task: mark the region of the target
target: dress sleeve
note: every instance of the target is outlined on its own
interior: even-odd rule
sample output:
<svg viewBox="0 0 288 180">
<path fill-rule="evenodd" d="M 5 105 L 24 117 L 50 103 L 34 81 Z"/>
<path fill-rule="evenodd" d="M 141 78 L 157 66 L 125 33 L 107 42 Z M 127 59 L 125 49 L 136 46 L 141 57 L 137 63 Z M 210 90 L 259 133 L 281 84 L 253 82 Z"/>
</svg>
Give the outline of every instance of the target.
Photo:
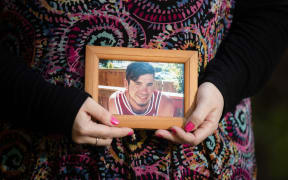
<svg viewBox="0 0 288 180">
<path fill-rule="evenodd" d="M 0 76 L 1 84 L 1 101 L 2 105 L 1 112 L 2 120 L 10 122 L 15 128 L 24 128 L 30 130 L 43 132 L 44 131 L 48 132 L 63 133 L 71 135 L 72 126 L 77 113 L 83 103 L 89 95 L 86 93 L 76 88 L 68 88 L 53 85 L 45 81 L 42 76 L 34 71 L 25 64 L 21 58 L 10 55 L 1 48 Z"/>
<path fill-rule="evenodd" d="M 241 99 L 255 95 L 265 84 L 268 80 L 279 61 L 284 54 L 288 44 L 288 1 L 282 0 L 241 0 L 237 3 L 236 1 L 234 18 L 229 32 L 220 45 L 215 57 L 208 65 L 203 74 L 202 78 L 199 79 L 199 84 L 206 82 L 212 82 L 220 91 L 224 98 L 224 110 L 223 115 L 227 112 L 232 111 L 236 104 L 240 102 Z"/>
</svg>

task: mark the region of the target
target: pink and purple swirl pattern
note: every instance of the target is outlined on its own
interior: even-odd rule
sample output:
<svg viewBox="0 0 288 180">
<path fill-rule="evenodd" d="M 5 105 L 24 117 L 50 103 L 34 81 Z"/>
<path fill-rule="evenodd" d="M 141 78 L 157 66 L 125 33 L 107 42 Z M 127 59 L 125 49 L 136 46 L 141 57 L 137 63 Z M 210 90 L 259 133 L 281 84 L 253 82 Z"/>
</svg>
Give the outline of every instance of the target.
<svg viewBox="0 0 288 180">
<path fill-rule="evenodd" d="M 113 1 L 107 0 L 92 1 L 88 0 L 46 0 L 16 1 L 1 0 L 1 23 L 9 23 L 8 29 L 1 29 L 0 42 L 6 44 L 14 52 L 24 56 L 27 62 L 49 82 L 54 84 L 83 89 L 84 75 L 84 54 L 86 45 L 94 45 L 147 48 L 197 50 L 199 54 L 199 72 L 202 72 L 215 55 L 216 51 L 231 25 L 234 6 L 234 0 L 218 0 L 214 1 L 204 0 L 117 0 Z M 135 131 L 136 139 L 129 137 L 113 140 L 111 148 L 99 148 L 75 145 L 68 138 L 56 135 L 46 136 L 24 131 L 16 131 L 7 124 L 0 122 L 0 178 L 25 179 L 157 179 L 253 179 L 256 171 L 254 148 L 254 139 L 252 130 L 250 100 L 246 98 L 237 106 L 233 112 L 227 113 L 220 122 L 217 131 L 198 146 L 176 145 L 162 139 L 155 137 L 153 131 Z"/>
</svg>

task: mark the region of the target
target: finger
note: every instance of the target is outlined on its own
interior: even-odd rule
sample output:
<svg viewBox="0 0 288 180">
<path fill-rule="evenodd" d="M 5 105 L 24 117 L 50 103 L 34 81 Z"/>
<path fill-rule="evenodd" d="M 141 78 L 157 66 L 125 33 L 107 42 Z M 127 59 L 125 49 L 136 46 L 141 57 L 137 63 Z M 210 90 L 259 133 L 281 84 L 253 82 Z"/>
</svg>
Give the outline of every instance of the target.
<svg viewBox="0 0 288 180">
<path fill-rule="evenodd" d="M 196 107 L 186 123 L 185 128 L 186 132 L 190 132 L 194 129 L 195 129 L 206 119 L 208 115 L 214 111 L 218 111 L 218 113 L 221 116 L 224 104 L 224 100 L 222 95 L 221 93 L 215 85 L 209 82 L 205 82 L 199 86 L 199 88 L 197 92 L 197 96 Z"/>
<path fill-rule="evenodd" d="M 176 126 L 174 126 L 171 128 L 171 132 L 179 139 L 179 142 L 188 144 L 197 145 L 203 141 L 216 130 L 218 126 L 218 120 L 217 122 L 218 115 L 217 117 L 217 112 L 214 112 L 207 116 L 207 119 L 196 129 L 192 132 L 191 133 L 187 132 L 186 133 L 183 129 Z"/>
<path fill-rule="evenodd" d="M 106 125 L 111 126 L 118 125 L 120 122 L 116 118 L 112 116 L 112 114 L 96 102 L 91 98 L 88 98 L 87 101 L 86 108 L 86 112 L 88 112 L 92 117 L 92 119 L 95 119 L 100 122 Z"/>
<path fill-rule="evenodd" d="M 171 131 L 174 135 L 177 140 L 177 142 L 181 143 L 182 144 L 187 144 L 196 145 L 199 143 L 197 141 L 197 144 L 195 143 L 197 140 L 197 139 L 194 134 L 195 133 L 191 133 L 187 132 L 181 128 L 177 127 L 178 126 L 174 126 L 170 129 Z"/>
<path fill-rule="evenodd" d="M 157 130 L 155 133 L 156 136 L 160 138 L 166 139 L 175 143 L 180 144 L 182 143 L 181 139 L 179 139 L 176 135 L 171 132 L 167 130 Z"/>
<path fill-rule="evenodd" d="M 177 143 L 178 142 L 182 144 L 191 144 L 191 143 L 195 138 L 194 134 L 187 132 L 181 128 L 176 126 L 174 126 L 170 128 L 170 130 L 174 136 L 175 139 L 177 139 Z"/>
<path fill-rule="evenodd" d="M 217 111 L 217 109 L 213 110 L 212 111 L 212 112 L 208 114 L 204 122 L 193 132 L 191 133 L 194 135 L 195 139 L 193 143 L 195 144 L 199 144 L 200 142 L 204 140 L 209 136 L 214 133 L 214 132 L 218 127 L 218 123 L 220 119 L 222 113 L 221 111 Z"/>
<path fill-rule="evenodd" d="M 204 121 L 202 125 L 200 126 L 193 132 L 190 134 L 192 135 L 191 138 L 188 143 L 195 145 L 197 145 L 203 141 L 209 136 L 213 134 L 217 128 L 217 124 L 211 121 Z"/>
<path fill-rule="evenodd" d="M 124 127 L 120 128 L 116 127 L 111 127 L 101 124 L 97 124 L 97 132 L 94 131 L 92 132 L 91 130 L 91 135 L 94 132 L 95 135 L 96 133 L 96 137 L 100 137 L 117 138 L 115 137 L 119 138 L 127 136 L 130 136 L 135 133 L 134 132 L 133 129 Z"/>
<path fill-rule="evenodd" d="M 88 126 L 84 126 L 86 127 L 86 129 L 82 129 L 81 132 L 79 132 L 80 135 L 94 137 L 111 138 L 118 138 L 131 135 L 135 133 L 134 132 L 133 129 L 124 127 L 121 128 L 115 127 L 106 126 L 106 125 L 93 122 Z"/>
<path fill-rule="evenodd" d="M 84 136 L 80 136 L 75 139 L 73 139 L 75 143 L 82 144 L 88 144 L 98 146 L 108 146 L 112 143 L 112 139 L 111 138 L 107 139 L 104 139 L 100 138 L 96 139 L 95 137 Z"/>
<path fill-rule="evenodd" d="M 191 115 L 186 122 L 184 129 L 186 132 L 190 132 L 195 129 L 204 121 L 206 117 L 209 113 L 209 109 L 206 102 L 199 100 L 197 105 L 195 109 L 192 113 Z"/>
<path fill-rule="evenodd" d="M 129 128 L 123 128 L 125 127 L 120 128 L 116 127 L 112 127 L 102 124 L 95 122 L 91 120 L 91 116 L 84 112 L 82 113 L 78 113 L 77 118 L 73 126 L 72 136 L 83 136 L 98 137 L 109 138 L 118 137 L 122 137 L 134 134 L 133 129 Z"/>
<path fill-rule="evenodd" d="M 212 126 L 206 126 L 206 123 L 205 121 L 203 124 L 204 125 L 207 127 L 202 127 L 202 125 L 192 133 L 185 132 L 183 129 L 175 126 L 176 127 L 171 128 L 171 132 L 170 132 L 166 130 L 159 130 L 155 132 L 156 136 L 169 140 L 175 143 L 184 144 L 198 145 L 200 143 L 204 140 L 215 131 L 212 130 Z"/>
</svg>

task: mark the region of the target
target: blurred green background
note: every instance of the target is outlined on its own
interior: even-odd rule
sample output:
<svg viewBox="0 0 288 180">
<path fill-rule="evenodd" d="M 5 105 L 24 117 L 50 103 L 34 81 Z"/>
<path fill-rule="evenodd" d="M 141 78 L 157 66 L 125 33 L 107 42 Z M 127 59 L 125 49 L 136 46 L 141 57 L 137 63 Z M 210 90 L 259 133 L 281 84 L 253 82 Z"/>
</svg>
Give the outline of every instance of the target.
<svg viewBox="0 0 288 180">
<path fill-rule="evenodd" d="M 258 168 L 258 179 L 261 180 L 288 179 L 288 154 L 286 154 L 288 151 L 288 78 L 288 50 L 287 52 L 278 66 L 271 78 L 262 90 L 252 98 L 252 118 L 255 137 L 256 156 Z"/>
</svg>

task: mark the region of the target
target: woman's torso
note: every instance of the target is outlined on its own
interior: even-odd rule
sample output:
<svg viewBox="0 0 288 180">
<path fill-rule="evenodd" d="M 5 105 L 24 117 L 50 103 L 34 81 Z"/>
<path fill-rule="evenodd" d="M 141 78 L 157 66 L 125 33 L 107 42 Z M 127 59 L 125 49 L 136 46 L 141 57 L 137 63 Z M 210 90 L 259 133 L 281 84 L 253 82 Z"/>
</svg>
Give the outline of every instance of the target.
<svg viewBox="0 0 288 180">
<path fill-rule="evenodd" d="M 79 0 L 57 1 L 22 1 L 12 2 L 2 0 L 3 6 L 1 18 L 9 23 L 6 29 L 2 29 L 5 33 L 1 41 L 7 44 L 17 53 L 25 57 L 26 61 L 50 83 L 83 89 L 84 83 L 84 61 L 85 45 L 92 45 L 169 49 L 194 50 L 198 51 L 199 57 L 199 72 L 203 72 L 206 66 L 214 57 L 218 47 L 229 30 L 232 21 L 234 5 L 234 1 L 211 1 L 207 0 L 177 1 L 136 1 L 128 0 L 110 1 L 106 0 L 98 1 Z M 30 169 L 33 177 L 53 177 L 53 174 L 63 178 L 76 173 L 75 177 L 91 177 L 96 176 L 110 178 L 115 177 L 146 178 L 179 178 L 183 177 L 204 178 L 212 177 L 222 179 L 236 177 L 252 178 L 255 167 L 253 136 L 251 129 L 250 108 L 250 100 L 244 100 L 236 107 L 234 112 L 227 113 L 220 122 L 218 130 L 199 145 L 195 147 L 184 145 L 174 145 L 164 140 L 154 137 L 151 131 L 137 131 L 135 137 L 114 140 L 111 148 L 96 150 L 90 147 L 73 148 L 65 138 L 44 137 L 38 138 L 29 133 L 30 138 L 15 138 L 17 143 L 30 148 L 18 148 L 19 152 L 33 151 L 34 155 L 25 158 L 23 166 L 19 166 L 16 171 L 20 173 L 26 172 L 23 168 Z M 7 156 L 8 149 L 4 149 L 1 156 Z M 23 137 L 22 133 L 16 133 L 15 137 Z M 34 166 L 29 165 L 29 161 L 33 161 Z M 2 160 L 2 166 L 7 164 Z M 52 161 L 55 156 L 57 161 Z M 7 138 L 3 134 L 2 139 Z"/>
</svg>

